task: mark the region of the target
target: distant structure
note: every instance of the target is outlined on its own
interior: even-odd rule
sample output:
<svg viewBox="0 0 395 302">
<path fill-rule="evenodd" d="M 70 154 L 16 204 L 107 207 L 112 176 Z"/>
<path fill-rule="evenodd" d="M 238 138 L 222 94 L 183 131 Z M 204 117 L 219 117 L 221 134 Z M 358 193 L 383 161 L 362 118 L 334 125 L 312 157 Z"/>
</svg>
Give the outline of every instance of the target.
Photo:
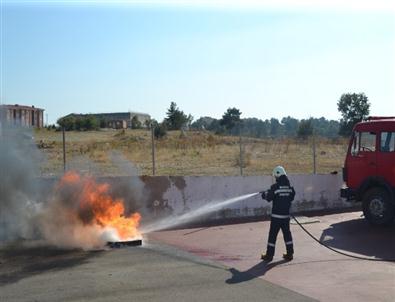
<svg viewBox="0 0 395 302">
<path fill-rule="evenodd" d="M 86 114 L 75 114 L 73 113 L 63 117 L 63 118 L 72 117 L 76 118 L 81 117 L 79 118 L 90 116 L 92 116 L 98 119 L 102 128 L 104 123 L 107 128 L 119 129 L 134 128 L 133 123 L 133 119 L 141 124 L 141 127 L 147 127 L 147 121 L 150 121 L 151 119 L 150 115 L 145 113 L 131 112 L 120 112 L 116 113 L 108 113 Z"/>
<path fill-rule="evenodd" d="M 40 128 L 44 127 L 44 120 L 43 116 L 44 112 L 44 109 L 38 108 L 34 106 L 29 106 L 14 104 L 16 105 L 0 105 L 0 114 L 1 122 L 6 123 L 9 125 L 16 126 L 29 127 Z"/>
</svg>

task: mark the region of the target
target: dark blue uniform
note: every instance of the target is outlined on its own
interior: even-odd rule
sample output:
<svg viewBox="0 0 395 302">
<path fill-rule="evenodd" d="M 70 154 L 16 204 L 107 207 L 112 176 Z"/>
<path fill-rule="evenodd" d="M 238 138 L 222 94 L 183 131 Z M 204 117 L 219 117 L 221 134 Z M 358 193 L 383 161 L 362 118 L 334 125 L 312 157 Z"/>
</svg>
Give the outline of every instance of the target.
<svg viewBox="0 0 395 302">
<path fill-rule="evenodd" d="M 295 196 L 295 190 L 291 185 L 286 175 L 282 175 L 276 179 L 276 183 L 272 185 L 270 189 L 262 193 L 262 198 L 273 202 L 269 235 L 266 255 L 269 257 L 273 257 L 275 252 L 275 246 L 277 235 L 281 228 L 283 235 L 286 247 L 287 255 L 293 256 L 294 251 L 292 237 L 290 230 L 290 214 L 289 212 L 291 204 Z"/>
</svg>

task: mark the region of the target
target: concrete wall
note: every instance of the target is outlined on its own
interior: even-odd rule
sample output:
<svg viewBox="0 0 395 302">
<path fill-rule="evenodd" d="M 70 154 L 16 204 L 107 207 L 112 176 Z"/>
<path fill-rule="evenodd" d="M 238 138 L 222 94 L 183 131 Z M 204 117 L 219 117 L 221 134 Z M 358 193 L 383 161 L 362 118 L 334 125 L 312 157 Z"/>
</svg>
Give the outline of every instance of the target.
<svg viewBox="0 0 395 302">
<path fill-rule="evenodd" d="M 159 176 L 155 177 L 148 176 L 134 177 L 113 177 L 99 178 L 98 182 L 109 182 L 113 193 L 124 199 L 127 206 L 132 211 L 137 210 L 142 213 L 145 221 L 153 221 L 171 215 L 178 216 L 208 204 L 220 202 L 236 196 L 253 193 L 268 189 L 273 182 L 273 178 L 269 176 L 246 176 L 240 177 L 204 176 L 189 176 L 183 177 Z M 291 209 L 293 213 L 323 210 L 344 209 L 349 208 L 353 205 L 340 199 L 339 190 L 343 183 L 341 175 L 326 175 L 289 175 L 290 180 L 296 191 L 296 196 Z M 271 214 L 271 204 L 261 199 L 260 195 L 256 195 L 247 199 L 220 208 L 207 215 L 196 220 L 208 220 L 262 216 Z M 50 195 L 57 179 L 41 179 L 42 194 Z"/>
<path fill-rule="evenodd" d="M 147 188 L 154 192 L 159 189 L 159 194 L 149 196 L 148 201 L 149 207 L 159 213 L 165 211 L 170 212 L 175 215 L 179 215 L 213 202 L 219 202 L 237 196 L 261 191 L 269 188 L 273 181 L 271 176 L 220 177 L 210 176 L 195 177 L 191 176 L 189 177 L 160 177 L 150 178 L 151 182 Z M 296 196 L 292 206 L 292 213 L 320 210 L 350 208 L 351 204 L 344 201 L 340 198 L 339 191 L 343 183 L 341 175 L 326 175 L 294 175 L 290 176 L 290 180 L 296 191 Z M 245 200 L 227 206 L 213 213 L 209 218 L 213 219 L 217 219 L 260 216 L 270 214 L 271 208 L 271 204 L 261 199 L 260 195 L 256 195 Z"/>
</svg>

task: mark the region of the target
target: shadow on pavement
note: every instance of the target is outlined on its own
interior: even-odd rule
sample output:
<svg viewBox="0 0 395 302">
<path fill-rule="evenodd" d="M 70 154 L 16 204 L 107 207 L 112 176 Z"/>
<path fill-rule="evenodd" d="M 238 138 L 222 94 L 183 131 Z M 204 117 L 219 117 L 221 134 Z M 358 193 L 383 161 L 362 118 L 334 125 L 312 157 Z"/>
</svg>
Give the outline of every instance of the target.
<svg viewBox="0 0 395 302">
<path fill-rule="evenodd" d="M 289 261 L 284 260 L 280 260 L 280 261 L 268 263 L 262 261 L 245 271 L 239 271 L 235 268 L 231 268 L 228 270 L 232 273 L 232 277 L 226 280 L 227 285 L 228 284 L 235 284 L 245 282 L 263 276 L 268 271 L 278 265 L 284 264 L 285 263 Z"/>
<path fill-rule="evenodd" d="M 0 249 L 0 287 L 8 284 L 17 282 L 22 279 L 38 274 L 44 273 L 48 271 L 68 269 L 68 268 L 86 263 L 88 259 L 99 255 L 103 251 L 90 251 L 90 252 L 77 249 L 70 250 L 62 249 L 50 246 L 25 246 L 20 244 L 6 246 Z"/>
<path fill-rule="evenodd" d="M 371 257 L 390 259 L 395 259 L 395 225 L 379 227 L 370 225 L 365 219 L 354 219 L 333 224 L 322 232 L 320 240 L 327 245 L 334 248 Z"/>
</svg>

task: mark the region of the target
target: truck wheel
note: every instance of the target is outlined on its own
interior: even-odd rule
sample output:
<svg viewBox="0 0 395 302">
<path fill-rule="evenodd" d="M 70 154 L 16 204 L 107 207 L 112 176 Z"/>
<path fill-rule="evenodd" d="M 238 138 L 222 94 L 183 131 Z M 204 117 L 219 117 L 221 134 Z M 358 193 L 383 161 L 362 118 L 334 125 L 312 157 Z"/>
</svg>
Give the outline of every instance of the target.
<svg viewBox="0 0 395 302">
<path fill-rule="evenodd" d="M 391 201 L 388 193 L 385 189 L 381 188 L 371 188 L 364 194 L 362 202 L 363 212 L 365 217 L 371 224 L 378 225 L 384 225 L 389 224 L 393 221 L 395 214 L 395 209 L 394 205 Z"/>
</svg>

